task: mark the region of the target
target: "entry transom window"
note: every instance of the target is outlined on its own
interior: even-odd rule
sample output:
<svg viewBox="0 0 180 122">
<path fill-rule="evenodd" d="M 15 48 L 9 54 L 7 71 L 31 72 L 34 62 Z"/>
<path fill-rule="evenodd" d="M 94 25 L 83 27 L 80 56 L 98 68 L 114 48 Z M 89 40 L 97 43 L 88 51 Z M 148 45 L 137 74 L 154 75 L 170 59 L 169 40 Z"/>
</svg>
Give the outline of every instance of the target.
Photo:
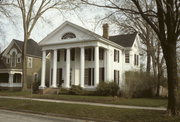
<svg viewBox="0 0 180 122">
<path fill-rule="evenodd" d="M 70 33 L 65 33 L 62 37 L 61 39 L 65 39 L 76 38 L 76 35 L 73 33 L 68 32 Z"/>
</svg>

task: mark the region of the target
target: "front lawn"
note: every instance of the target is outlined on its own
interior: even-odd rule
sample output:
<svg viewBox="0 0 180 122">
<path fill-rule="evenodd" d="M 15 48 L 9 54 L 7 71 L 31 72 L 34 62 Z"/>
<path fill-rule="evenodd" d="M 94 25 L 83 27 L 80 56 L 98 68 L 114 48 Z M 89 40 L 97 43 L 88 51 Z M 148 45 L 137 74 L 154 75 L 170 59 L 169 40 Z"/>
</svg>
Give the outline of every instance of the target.
<svg viewBox="0 0 180 122">
<path fill-rule="evenodd" d="M 176 122 L 180 121 L 180 116 L 177 116 L 173 118 L 171 117 L 166 116 L 166 114 L 162 111 L 145 110 L 125 109 L 114 108 L 85 105 L 70 104 L 58 103 L 50 103 L 46 102 L 21 100 L 7 99 L 2 99 L 1 97 L 0 102 L 0 107 L 16 110 L 22 110 L 20 111 L 27 110 L 32 111 L 36 113 L 42 112 L 46 114 L 55 114 L 59 116 L 66 116 L 76 118 L 80 118 L 84 117 L 86 118 L 90 118 L 94 120 L 100 120 L 104 121 L 106 120 L 113 121 L 111 120 L 126 122 Z"/>
<path fill-rule="evenodd" d="M 163 99 L 147 98 L 134 98 L 130 99 L 122 98 L 116 98 L 109 96 L 87 96 L 69 95 L 46 95 L 32 94 L 31 96 L 30 92 L 16 92 L 2 91 L 4 92 L 0 92 L 0 95 L 5 96 L 16 96 L 31 97 L 35 98 L 50 99 L 64 100 L 75 101 L 92 102 L 108 104 L 126 105 L 138 106 L 155 107 L 166 107 L 167 103 L 167 99 Z"/>
</svg>

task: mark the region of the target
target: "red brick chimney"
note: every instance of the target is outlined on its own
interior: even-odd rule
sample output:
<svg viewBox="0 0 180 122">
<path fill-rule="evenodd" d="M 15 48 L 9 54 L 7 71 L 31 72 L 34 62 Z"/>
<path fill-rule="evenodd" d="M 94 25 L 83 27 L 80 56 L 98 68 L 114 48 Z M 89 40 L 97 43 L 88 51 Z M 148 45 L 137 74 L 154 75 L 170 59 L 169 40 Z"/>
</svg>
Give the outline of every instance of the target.
<svg viewBox="0 0 180 122">
<path fill-rule="evenodd" d="M 104 25 L 103 23 L 103 37 L 107 39 L 109 39 L 109 26 L 106 22 Z"/>
</svg>

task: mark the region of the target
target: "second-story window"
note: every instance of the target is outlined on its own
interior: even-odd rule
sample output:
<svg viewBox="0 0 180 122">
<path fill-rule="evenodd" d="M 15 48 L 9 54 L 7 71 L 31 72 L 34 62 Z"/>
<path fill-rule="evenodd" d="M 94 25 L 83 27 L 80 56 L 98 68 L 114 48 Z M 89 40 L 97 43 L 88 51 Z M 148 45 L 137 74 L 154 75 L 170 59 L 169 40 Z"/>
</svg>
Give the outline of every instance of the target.
<svg viewBox="0 0 180 122">
<path fill-rule="evenodd" d="M 139 64 L 139 56 L 135 54 L 134 55 L 134 65 L 138 66 Z"/>
<path fill-rule="evenodd" d="M 11 56 L 11 67 L 16 67 L 16 53 L 14 51 Z"/>
<path fill-rule="evenodd" d="M 17 59 L 17 63 L 21 63 L 21 57 L 18 57 Z"/>
<path fill-rule="evenodd" d="M 8 58 L 10 57 L 6 58 L 6 63 L 9 64 L 10 64 L 10 58 Z"/>
<path fill-rule="evenodd" d="M 114 62 L 119 62 L 119 50 L 114 49 Z"/>
<path fill-rule="evenodd" d="M 99 48 L 99 59 L 102 60 L 104 59 L 104 49 L 103 48 Z"/>
<path fill-rule="evenodd" d="M 28 68 L 32 68 L 32 67 L 33 63 L 32 65 L 33 60 L 32 57 L 28 57 L 27 66 Z"/>
<path fill-rule="evenodd" d="M 74 61 L 75 59 L 75 48 L 73 48 L 69 51 L 71 51 L 71 61 Z"/>
<path fill-rule="evenodd" d="M 130 59 L 129 52 L 125 53 L 125 63 L 130 63 Z"/>
</svg>

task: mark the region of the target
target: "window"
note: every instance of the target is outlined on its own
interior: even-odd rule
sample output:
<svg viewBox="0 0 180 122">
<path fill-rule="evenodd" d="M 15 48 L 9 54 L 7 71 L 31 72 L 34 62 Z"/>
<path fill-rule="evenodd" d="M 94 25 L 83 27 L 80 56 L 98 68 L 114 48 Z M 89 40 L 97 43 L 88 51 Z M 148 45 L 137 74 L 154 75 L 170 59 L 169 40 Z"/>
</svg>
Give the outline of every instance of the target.
<svg viewBox="0 0 180 122">
<path fill-rule="evenodd" d="M 64 61 L 66 61 L 66 49 L 64 49 Z"/>
<path fill-rule="evenodd" d="M 16 52 L 13 52 L 11 56 L 11 67 L 16 67 Z"/>
<path fill-rule="evenodd" d="M 99 68 L 99 82 L 104 82 L 104 68 Z"/>
<path fill-rule="evenodd" d="M 114 62 L 117 62 L 115 61 L 119 62 L 119 51 L 115 49 L 114 50 Z"/>
<path fill-rule="evenodd" d="M 102 60 L 104 59 L 104 49 L 103 48 L 99 48 L 99 59 Z"/>
<path fill-rule="evenodd" d="M 73 33 L 65 33 L 62 37 L 61 39 L 65 39 L 76 38 L 76 35 Z"/>
<path fill-rule="evenodd" d="M 27 67 L 30 68 L 32 68 L 32 59 L 33 61 L 32 57 L 28 57 Z"/>
<path fill-rule="evenodd" d="M 9 64 L 10 64 L 10 58 L 6 58 L 6 63 Z"/>
<path fill-rule="evenodd" d="M 71 61 L 74 61 L 75 59 L 75 48 L 71 49 Z"/>
<path fill-rule="evenodd" d="M 119 84 L 119 71 L 118 70 L 114 70 L 114 82 L 118 84 Z"/>
<path fill-rule="evenodd" d="M 17 59 L 17 63 L 21 63 L 21 57 L 18 57 Z"/>
<path fill-rule="evenodd" d="M 85 60 L 91 61 L 92 51 L 91 53 L 92 49 L 93 48 L 89 48 L 85 49 Z"/>
<path fill-rule="evenodd" d="M 127 53 L 125 53 L 125 63 L 130 63 L 130 59 L 129 52 Z"/>
<path fill-rule="evenodd" d="M 57 60 L 59 63 L 60 59 L 60 50 L 58 50 L 57 53 Z"/>
<path fill-rule="evenodd" d="M 135 54 L 134 55 L 134 65 L 138 66 L 139 64 L 139 56 Z"/>
<path fill-rule="evenodd" d="M 85 71 L 85 78 L 84 76 L 85 80 L 85 85 L 92 86 L 94 85 L 94 68 L 86 68 Z"/>
</svg>

